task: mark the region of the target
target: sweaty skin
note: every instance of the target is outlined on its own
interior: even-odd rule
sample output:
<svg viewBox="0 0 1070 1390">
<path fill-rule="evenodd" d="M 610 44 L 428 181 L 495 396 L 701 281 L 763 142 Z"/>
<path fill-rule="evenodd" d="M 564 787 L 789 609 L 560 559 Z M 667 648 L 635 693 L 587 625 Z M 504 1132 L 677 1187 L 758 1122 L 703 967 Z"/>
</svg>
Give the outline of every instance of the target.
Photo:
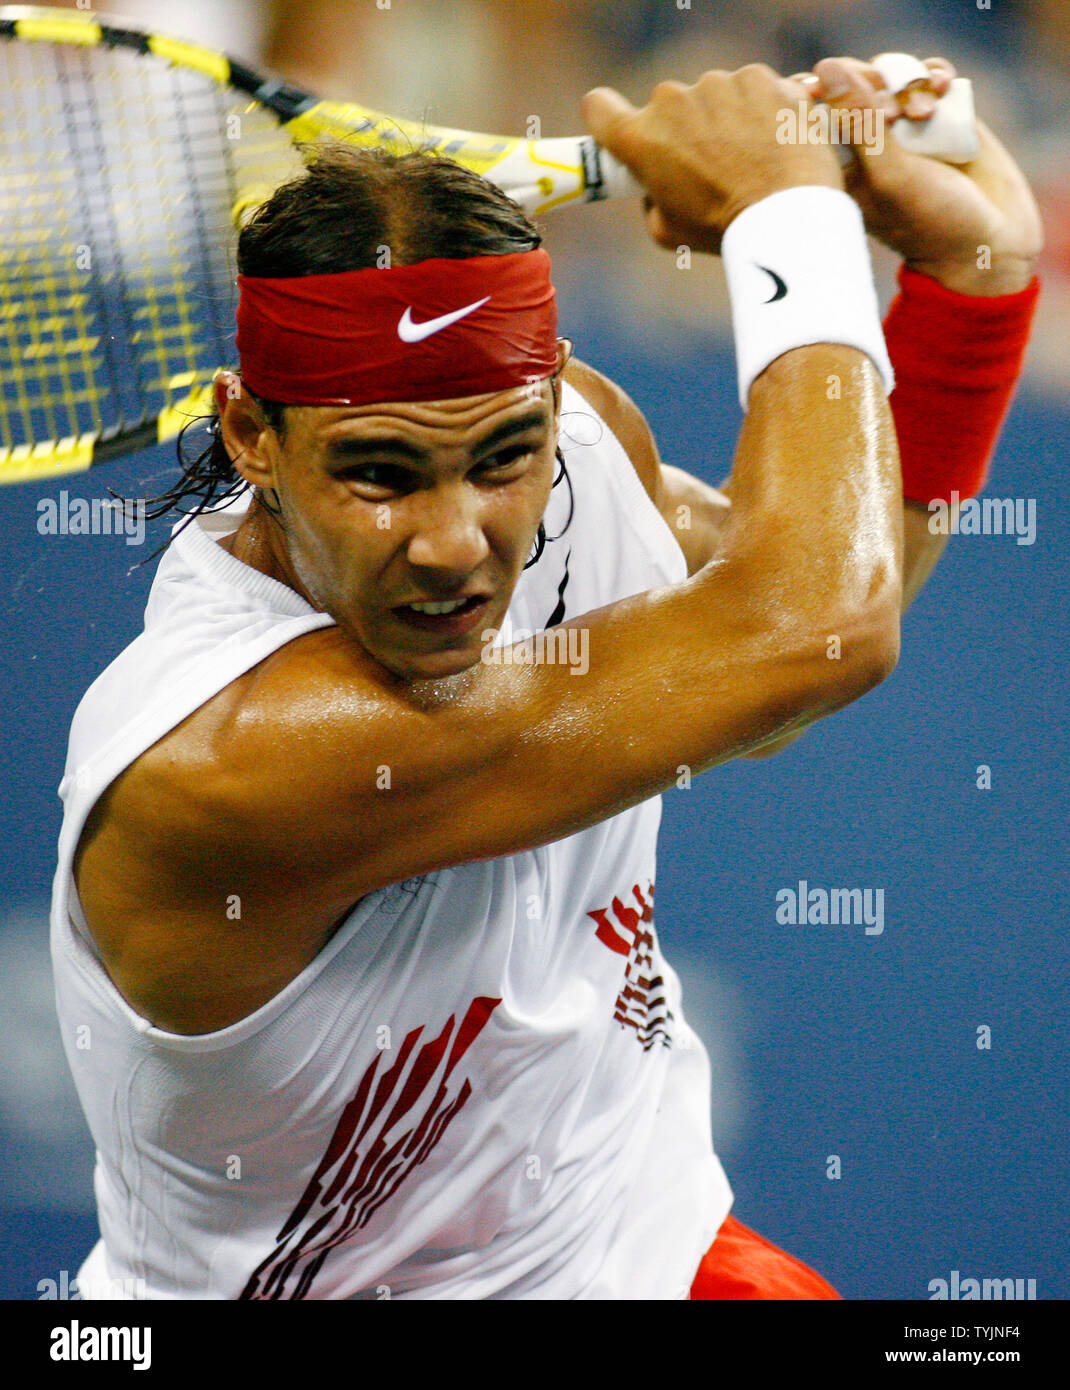
<svg viewBox="0 0 1070 1390">
<path fill-rule="evenodd" d="M 490 605 L 482 630 L 505 605 L 528 551 L 551 475 L 553 435 L 511 481 L 488 482 L 465 471 L 451 442 L 429 466 L 435 479 L 395 501 L 389 551 L 361 557 L 345 539 L 363 531 L 376 502 L 359 498 L 320 513 L 310 500 L 302 516 L 295 572 L 312 580 L 311 595 L 338 596 L 340 626 L 297 639 L 222 691 L 132 764 L 102 796 L 84 833 L 75 873 L 86 916 L 111 976 L 130 1003 L 158 1026 L 177 1032 L 209 1032 L 242 1018 L 273 996 L 315 956 L 356 901 L 372 890 L 442 866 L 515 852 L 572 833 L 670 786 L 682 761 L 697 771 L 752 748 L 794 721 L 808 721 L 863 694 L 893 666 L 898 628 L 900 505 L 894 440 L 876 370 L 855 350 L 822 346 L 786 355 L 756 383 L 735 476 L 737 530 L 726 524 L 718 557 L 682 585 L 630 598 L 577 620 L 590 631 L 590 670 L 577 680 L 562 666 L 487 666 L 478 661 L 478 636 L 441 638 L 399 630 L 390 610 L 400 601 L 483 589 Z M 438 416 L 443 440 L 477 417 L 485 424 L 518 408 L 514 400 L 447 403 Z M 340 484 L 323 468 L 312 483 L 289 477 L 264 448 L 285 516 L 295 497 L 333 495 Z M 812 468 L 819 509 L 802 485 L 806 423 L 823 411 L 828 449 Z M 262 517 L 234 549 L 270 574 L 275 562 Z M 829 410 L 823 390 L 828 371 L 840 373 L 859 409 Z M 841 633 L 845 659 L 832 664 L 824 658 L 826 632 Z M 241 923 L 227 922 L 226 899 L 237 892 L 244 904 Z M 743 487 L 750 461 L 763 476 L 752 499 Z M 392 790 L 377 790 L 376 769 L 392 769 Z M 654 723 L 646 713 L 655 703 L 666 715 Z M 580 752 L 586 776 L 574 776 Z"/>
<path fill-rule="evenodd" d="M 581 680 L 559 664 L 485 665 L 478 660 L 478 634 L 413 631 L 397 611 L 411 601 L 483 593 L 482 631 L 504 610 L 533 538 L 552 480 L 556 404 L 551 384 L 447 403 L 292 412 L 282 438 L 263 426 L 249 398 L 218 392 L 222 436 L 238 468 L 280 511 L 281 530 L 258 513 L 239 532 L 234 551 L 249 564 L 279 575 L 334 614 L 339 626 L 297 639 L 226 688 L 135 761 L 102 796 L 83 834 L 75 876 L 88 923 L 114 982 L 134 1008 L 161 1028 L 190 1034 L 218 1029 L 260 1007 L 310 962 L 359 898 L 380 887 L 444 866 L 516 852 L 577 831 L 669 787 L 682 761 L 697 772 L 855 699 L 886 676 L 897 660 L 902 557 L 898 459 L 887 401 L 870 360 L 853 349 L 824 345 L 788 352 L 755 381 L 733 468 L 733 503 L 716 556 L 683 584 L 632 597 L 585 616 L 591 664 Z M 829 149 L 775 145 L 776 110 L 804 90 L 761 68 L 707 75 L 693 88 L 658 89 L 630 137 L 632 168 L 656 176 L 673 220 L 714 241 L 737 211 L 781 187 L 820 183 L 842 187 L 839 165 Z M 539 413 L 521 458 L 487 464 L 485 434 L 533 407 Z M 384 456 L 341 461 L 328 447 L 332 434 L 393 439 Z M 843 381 L 843 400 L 828 402 L 824 382 L 831 371 Z M 827 632 L 841 634 L 843 659 L 824 659 Z M 242 897 L 242 921 L 226 920 L 230 894 Z M 391 506 L 390 528 L 375 529 L 376 507 Z M 376 768 L 391 767 L 391 790 L 377 789 Z"/>
<path fill-rule="evenodd" d="M 563 370 L 619 438 L 685 552 L 690 576 L 683 584 L 631 597 L 572 622 L 589 630 L 590 670 L 578 680 L 560 665 L 482 665 L 478 636 L 504 613 L 550 491 L 557 403 L 552 387 L 429 404 L 290 411 L 282 438 L 266 427 L 248 397 L 218 396 L 224 439 L 240 470 L 282 513 L 277 522 L 256 506 L 227 548 L 333 614 L 339 626 L 295 640 L 222 691 L 135 761 L 99 800 L 83 834 L 75 875 L 88 921 L 111 977 L 134 1008 L 161 1028 L 192 1034 L 230 1025 L 267 1001 L 310 962 L 361 895 L 438 867 L 516 852 L 573 833 L 672 785 L 681 762 L 697 771 L 771 746 L 869 690 L 895 667 L 902 597 L 916 590 L 943 547 L 915 508 L 904 517 L 892 417 L 874 367 L 855 349 L 823 344 L 787 352 L 754 381 L 726 495 L 660 462 L 643 418 L 617 387 L 577 362 Z M 605 91 L 590 94 L 584 112 L 595 138 L 630 165 L 648 191 L 654 238 L 712 250 L 737 212 L 782 187 L 844 183 L 830 150 L 775 143 L 776 111 L 807 96 L 805 87 L 755 67 L 659 86 L 641 112 Z M 894 153 L 866 166 L 859 200 L 889 241 L 940 279 L 970 293 L 960 248 L 990 216 L 1002 286 L 1015 282 L 1032 244 L 1014 231 L 1015 185 L 1003 153 L 983 131 L 983 155 L 969 171 L 932 172 L 932 162 Z M 480 595 L 486 605 L 472 631 L 430 632 L 400 612 L 409 602 Z M 344 437 L 386 452 L 340 457 L 327 446 Z M 490 447 L 488 435 L 527 416 L 526 433 Z M 227 895 L 242 896 L 242 922 L 226 920 Z M 674 527 L 679 502 L 692 507 L 691 531 Z M 840 635 L 841 661 L 825 659 L 827 634 Z M 841 377 L 842 400 L 827 401 L 828 374 Z M 391 766 L 392 790 L 377 790 L 376 768 Z M 376 528 L 376 508 L 390 507 L 390 528 Z"/>
</svg>

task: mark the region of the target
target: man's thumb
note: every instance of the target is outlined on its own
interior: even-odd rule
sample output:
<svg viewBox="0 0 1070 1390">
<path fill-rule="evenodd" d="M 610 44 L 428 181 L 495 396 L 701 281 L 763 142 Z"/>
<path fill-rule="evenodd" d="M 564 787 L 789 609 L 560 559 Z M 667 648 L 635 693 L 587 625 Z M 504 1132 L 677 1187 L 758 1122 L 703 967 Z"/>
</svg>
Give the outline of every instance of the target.
<svg viewBox="0 0 1070 1390">
<path fill-rule="evenodd" d="M 586 93 L 581 102 L 581 115 L 588 130 L 598 143 L 615 155 L 622 155 L 618 143 L 618 134 L 624 121 L 635 114 L 635 109 L 625 97 L 611 87 L 598 87 Z"/>
</svg>

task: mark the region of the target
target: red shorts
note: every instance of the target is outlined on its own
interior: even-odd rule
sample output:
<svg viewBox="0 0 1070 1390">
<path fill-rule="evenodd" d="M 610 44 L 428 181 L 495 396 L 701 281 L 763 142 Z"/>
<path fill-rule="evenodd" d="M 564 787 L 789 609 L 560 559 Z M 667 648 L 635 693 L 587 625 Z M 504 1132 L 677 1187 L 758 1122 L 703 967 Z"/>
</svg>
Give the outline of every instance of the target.
<svg viewBox="0 0 1070 1390">
<path fill-rule="evenodd" d="M 813 1270 L 740 1223 L 730 1215 L 726 1219 L 700 1265 L 690 1290 L 691 1300 L 836 1300 L 842 1297 Z"/>
</svg>

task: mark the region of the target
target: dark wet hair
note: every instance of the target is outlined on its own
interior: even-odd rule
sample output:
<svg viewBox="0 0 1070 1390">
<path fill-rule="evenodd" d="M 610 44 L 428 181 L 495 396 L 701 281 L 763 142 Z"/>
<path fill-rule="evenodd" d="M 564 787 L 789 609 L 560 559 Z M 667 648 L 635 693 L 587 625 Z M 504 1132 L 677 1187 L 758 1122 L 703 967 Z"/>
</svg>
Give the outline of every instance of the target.
<svg viewBox="0 0 1070 1390">
<path fill-rule="evenodd" d="M 411 265 L 427 259 L 502 255 L 536 249 L 543 239 L 522 208 L 489 182 L 448 159 L 416 152 L 398 154 L 381 150 L 364 150 L 341 144 L 323 144 L 306 150 L 307 166 L 301 175 L 278 188 L 242 229 L 237 245 L 238 273 L 259 277 L 293 277 L 358 270 L 380 264 L 384 246 L 389 248 L 391 265 Z M 147 517 L 154 520 L 175 509 L 186 516 L 185 526 L 199 514 L 213 510 L 251 487 L 235 468 L 220 435 L 215 414 L 191 421 L 177 439 L 182 476 L 168 491 L 148 501 Z M 286 429 L 285 404 L 253 396 L 270 427 L 282 438 Z M 540 557 L 548 538 L 540 521 L 531 565 Z M 569 478 L 560 447 L 554 485 Z M 192 438 L 207 430 L 209 442 L 197 451 Z M 267 511 L 275 511 L 260 494 L 259 500 Z"/>
</svg>

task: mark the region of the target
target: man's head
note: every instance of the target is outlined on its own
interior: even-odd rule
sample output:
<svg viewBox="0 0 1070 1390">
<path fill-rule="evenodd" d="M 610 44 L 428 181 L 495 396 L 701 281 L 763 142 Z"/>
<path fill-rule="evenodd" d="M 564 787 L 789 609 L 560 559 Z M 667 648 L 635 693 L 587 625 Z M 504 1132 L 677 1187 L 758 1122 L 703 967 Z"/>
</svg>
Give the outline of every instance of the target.
<svg viewBox="0 0 1070 1390">
<path fill-rule="evenodd" d="M 559 400 L 552 383 L 444 401 L 342 407 L 290 406 L 278 428 L 268 425 L 255 401 L 247 395 L 220 401 L 221 434 L 242 476 L 270 499 L 271 513 L 253 521 L 280 577 L 355 636 L 372 656 L 397 674 L 410 679 L 445 677 L 467 668 L 479 658 L 484 630 L 501 627 L 516 583 L 537 536 L 553 480 Z M 454 614 L 422 611 L 411 606 L 454 604 L 463 604 Z"/>
<path fill-rule="evenodd" d="M 303 177 L 277 191 L 241 234 L 238 257 L 243 293 L 239 335 L 243 377 L 224 373 L 217 384 L 218 446 L 237 475 L 257 490 L 245 529 L 270 570 L 332 616 L 387 668 L 409 679 L 448 676 L 478 661 L 484 630 L 500 626 L 532 545 L 542 540 L 541 521 L 554 478 L 560 396 L 557 378 L 568 357 L 552 326 L 552 292 L 545 272 L 538 233 L 519 208 L 491 185 L 449 161 L 419 155 L 393 156 L 336 146 L 317 156 Z M 489 298 L 451 333 L 421 334 L 420 329 L 447 310 Z M 452 615 L 421 610 L 459 600 L 465 605 Z"/>
</svg>

